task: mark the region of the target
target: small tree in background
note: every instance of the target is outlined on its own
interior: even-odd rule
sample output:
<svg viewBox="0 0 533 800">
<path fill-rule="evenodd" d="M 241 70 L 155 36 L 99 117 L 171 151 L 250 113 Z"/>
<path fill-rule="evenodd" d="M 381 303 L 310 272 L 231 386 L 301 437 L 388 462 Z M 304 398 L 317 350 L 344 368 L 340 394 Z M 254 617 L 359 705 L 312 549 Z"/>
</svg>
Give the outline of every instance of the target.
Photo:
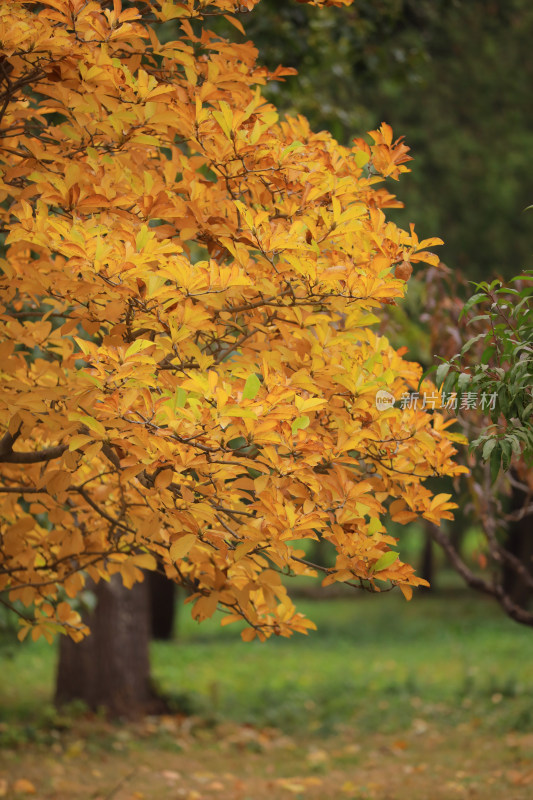
<svg viewBox="0 0 533 800">
<path fill-rule="evenodd" d="M 433 319 L 435 349 L 444 354 L 443 341 L 447 339 L 447 358 L 436 369 L 436 381 L 445 396 L 456 395 L 458 408 L 465 408 L 463 427 L 471 443 L 471 474 L 466 481 L 475 523 L 482 529 L 481 565 L 488 568 L 480 573 L 472 570 L 466 563 L 453 539 L 434 526 L 432 534 L 448 555 L 453 566 L 471 587 L 494 597 L 511 618 L 526 625 L 533 625 L 531 602 L 533 595 L 533 331 L 533 272 L 525 271 L 506 284 L 499 280 L 476 284 L 476 292 L 464 303 L 441 304 L 442 285 L 435 295 L 435 304 L 441 306 L 440 316 Z M 461 320 L 465 321 L 473 335 L 468 337 L 458 328 Z M 464 342 L 460 352 L 456 353 L 458 339 Z"/>
</svg>

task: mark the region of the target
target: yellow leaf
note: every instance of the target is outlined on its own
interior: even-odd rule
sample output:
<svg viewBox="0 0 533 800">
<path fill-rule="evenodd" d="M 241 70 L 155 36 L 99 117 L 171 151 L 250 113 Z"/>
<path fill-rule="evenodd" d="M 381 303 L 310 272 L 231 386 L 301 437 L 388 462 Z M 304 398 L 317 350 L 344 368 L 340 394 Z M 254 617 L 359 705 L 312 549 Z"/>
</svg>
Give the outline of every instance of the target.
<svg viewBox="0 0 533 800">
<path fill-rule="evenodd" d="M 193 617 L 201 621 L 211 617 L 217 609 L 218 605 L 218 596 L 215 592 L 209 595 L 201 597 L 195 602 L 192 613 Z"/>
<path fill-rule="evenodd" d="M 84 445 L 94 441 L 93 438 L 84 434 L 79 434 L 72 437 L 69 441 L 69 451 L 73 451 L 77 450 Z"/>
<path fill-rule="evenodd" d="M 195 534 L 185 534 L 171 544 L 169 551 L 172 561 L 177 561 L 187 555 L 197 540 Z"/>
<path fill-rule="evenodd" d="M 411 586 L 406 584 L 399 584 L 399 587 L 406 600 L 409 601 L 412 599 L 413 590 Z"/>
<path fill-rule="evenodd" d="M 89 416 L 84 415 L 79 417 L 80 421 L 81 421 L 91 430 L 104 438 L 106 434 L 106 430 L 102 423 L 94 418 Z"/>
<path fill-rule="evenodd" d="M 72 477 L 70 473 L 65 471 L 55 471 L 47 481 L 46 484 L 47 490 L 51 493 L 58 493 L 63 492 L 68 489 L 72 482 Z"/>
<path fill-rule="evenodd" d="M 140 568 L 153 571 L 157 569 L 157 562 L 154 556 L 148 553 L 135 554 L 131 559 L 131 563 Z"/>
<path fill-rule="evenodd" d="M 158 474 L 154 482 L 155 488 L 159 490 L 167 488 L 173 481 L 174 473 L 173 469 L 166 469 Z"/>
</svg>

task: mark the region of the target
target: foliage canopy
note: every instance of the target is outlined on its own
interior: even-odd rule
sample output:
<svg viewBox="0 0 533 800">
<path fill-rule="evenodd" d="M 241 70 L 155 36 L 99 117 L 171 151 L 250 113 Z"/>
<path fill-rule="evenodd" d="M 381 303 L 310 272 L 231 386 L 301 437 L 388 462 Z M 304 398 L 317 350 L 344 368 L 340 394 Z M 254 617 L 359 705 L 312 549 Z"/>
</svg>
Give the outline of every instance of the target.
<svg viewBox="0 0 533 800">
<path fill-rule="evenodd" d="M 388 222 L 384 212 L 398 201 L 378 183 L 406 171 L 407 148 L 385 123 L 366 140 L 342 147 L 327 133 L 313 134 L 304 118 L 279 119 L 274 107 L 262 97 L 260 86 L 287 73 L 257 67 L 253 44 L 236 44 L 209 29 L 204 22 L 221 13 L 240 29 L 237 12 L 251 8 L 256 0 L 147 2 L 123 8 L 120 1 L 48 0 L 1 5 L 1 224 L 7 239 L 0 289 L 1 551 L 0 590 L 34 610 L 21 631 L 49 637 L 59 628 L 80 639 L 86 631 L 72 603 L 89 577 L 97 581 L 118 572 L 129 587 L 159 560 L 168 575 L 190 589 L 194 616 L 201 621 L 223 607 L 226 622 L 245 618 L 244 639 L 304 631 L 313 624 L 295 611 L 280 574 L 315 574 L 297 540 L 325 538 L 338 554 L 324 582 L 342 581 L 369 588 L 398 585 L 407 597 L 421 581 L 400 558 L 386 529 L 387 517 L 404 523 L 421 516 L 436 523 L 450 516 L 450 495 L 431 493 L 426 477 L 459 474 L 449 420 L 427 409 L 376 408 L 378 389 L 398 396 L 417 387 L 421 371 L 371 328 L 381 307 L 403 297 L 412 263 L 439 261 L 427 248 L 438 244 Z M 157 36 L 170 23 L 175 39 Z"/>
</svg>

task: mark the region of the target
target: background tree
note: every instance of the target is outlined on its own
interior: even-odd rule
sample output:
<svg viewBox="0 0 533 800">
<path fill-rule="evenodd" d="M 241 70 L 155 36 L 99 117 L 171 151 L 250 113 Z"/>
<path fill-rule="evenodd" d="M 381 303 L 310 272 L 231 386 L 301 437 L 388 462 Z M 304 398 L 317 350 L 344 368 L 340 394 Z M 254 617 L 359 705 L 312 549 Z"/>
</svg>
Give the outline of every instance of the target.
<svg viewBox="0 0 533 800">
<path fill-rule="evenodd" d="M 477 574 L 464 561 L 454 540 L 443 531 L 432 528 L 433 535 L 449 556 L 453 566 L 471 587 L 495 597 L 510 618 L 527 625 L 533 625 L 531 602 L 533 595 L 533 349 L 533 272 L 527 271 L 513 278 L 507 286 L 497 280 L 480 283 L 468 301 L 450 314 L 451 306 L 435 321 L 435 339 L 443 340 L 443 333 L 449 331 L 454 339 L 448 342 L 448 358 L 437 367 L 436 382 L 448 396 L 456 395 L 458 406 L 465 408 L 463 427 L 468 436 L 475 459 L 470 462 L 472 472 L 467 481 L 472 509 L 483 533 L 482 562 L 488 562 L 488 572 Z M 464 343 L 459 353 L 455 353 L 460 319 L 466 322 L 460 338 Z M 472 412 L 468 410 L 469 398 L 480 401 L 480 405 L 472 404 Z"/>
</svg>

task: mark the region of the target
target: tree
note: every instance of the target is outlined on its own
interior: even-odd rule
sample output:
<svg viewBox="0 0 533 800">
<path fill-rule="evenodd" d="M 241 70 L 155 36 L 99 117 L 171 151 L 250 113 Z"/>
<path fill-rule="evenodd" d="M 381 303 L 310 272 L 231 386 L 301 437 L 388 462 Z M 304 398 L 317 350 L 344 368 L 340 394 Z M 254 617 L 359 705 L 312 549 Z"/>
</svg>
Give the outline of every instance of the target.
<svg viewBox="0 0 533 800">
<path fill-rule="evenodd" d="M 525 271 L 505 285 L 498 280 L 476 284 L 476 292 L 463 304 L 456 300 L 441 311 L 441 317 L 434 319 L 435 337 L 441 348 L 449 333 L 448 353 L 441 352 L 441 363 L 436 369 L 436 383 L 448 397 L 455 396 L 458 407 L 466 409 L 462 423 L 471 443 L 471 472 L 467 482 L 469 503 L 483 532 L 481 560 L 491 570 L 483 574 L 466 564 L 455 541 L 443 531 L 432 526 L 432 535 L 448 555 L 453 566 L 468 585 L 495 598 L 509 617 L 525 625 L 533 626 L 531 602 L 533 595 L 533 423 L 533 318 L 532 314 L 533 272 Z M 473 335 L 468 336 L 458 326 L 463 318 Z M 435 296 L 439 298 L 448 291 L 440 285 Z M 457 338 L 464 343 L 457 354 Z"/>
<path fill-rule="evenodd" d="M 239 29 L 238 14 L 256 1 L 223 0 L 127 4 L 78 0 L 49 0 L 2 6 L 2 226 L 7 238 L 1 285 L 2 373 L 0 464 L 2 509 L 0 589 L 9 592 L 9 604 L 23 604 L 21 637 L 67 632 L 77 642 L 88 630 L 74 605 L 85 584 L 120 577 L 128 589 L 159 561 L 168 576 L 189 590 L 193 616 L 200 621 L 223 609 L 225 623 L 245 619 L 244 640 L 308 631 L 313 624 L 294 609 L 281 576 L 317 574 L 297 540 L 328 540 L 337 552 L 334 566 L 319 566 L 326 584 L 339 581 L 371 591 L 398 586 L 407 598 L 421 581 L 400 557 L 385 527 L 389 518 L 404 523 L 421 516 L 436 523 L 451 516 L 450 494 L 434 494 L 425 483 L 428 477 L 459 474 L 449 419 L 427 409 L 402 409 L 390 403 L 418 384 L 421 371 L 372 329 L 381 308 L 402 298 L 413 263 L 439 261 L 427 248 L 440 243 L 397 228 L 384 214 L 399 203 L 379 182 L 407 171 L 408 149 L 387 125 L 345 148 L 324 132 L 315 135 L 304 118 L 279 119 L 274 107 L 261 96 L 261 85 L 291 72 L 257 67 L 253 44 L 236 44 L 207 27 L 213 16 L 224 14 Z M 347 0 L 311 4 L 348 5 Z"/>
</svg>

